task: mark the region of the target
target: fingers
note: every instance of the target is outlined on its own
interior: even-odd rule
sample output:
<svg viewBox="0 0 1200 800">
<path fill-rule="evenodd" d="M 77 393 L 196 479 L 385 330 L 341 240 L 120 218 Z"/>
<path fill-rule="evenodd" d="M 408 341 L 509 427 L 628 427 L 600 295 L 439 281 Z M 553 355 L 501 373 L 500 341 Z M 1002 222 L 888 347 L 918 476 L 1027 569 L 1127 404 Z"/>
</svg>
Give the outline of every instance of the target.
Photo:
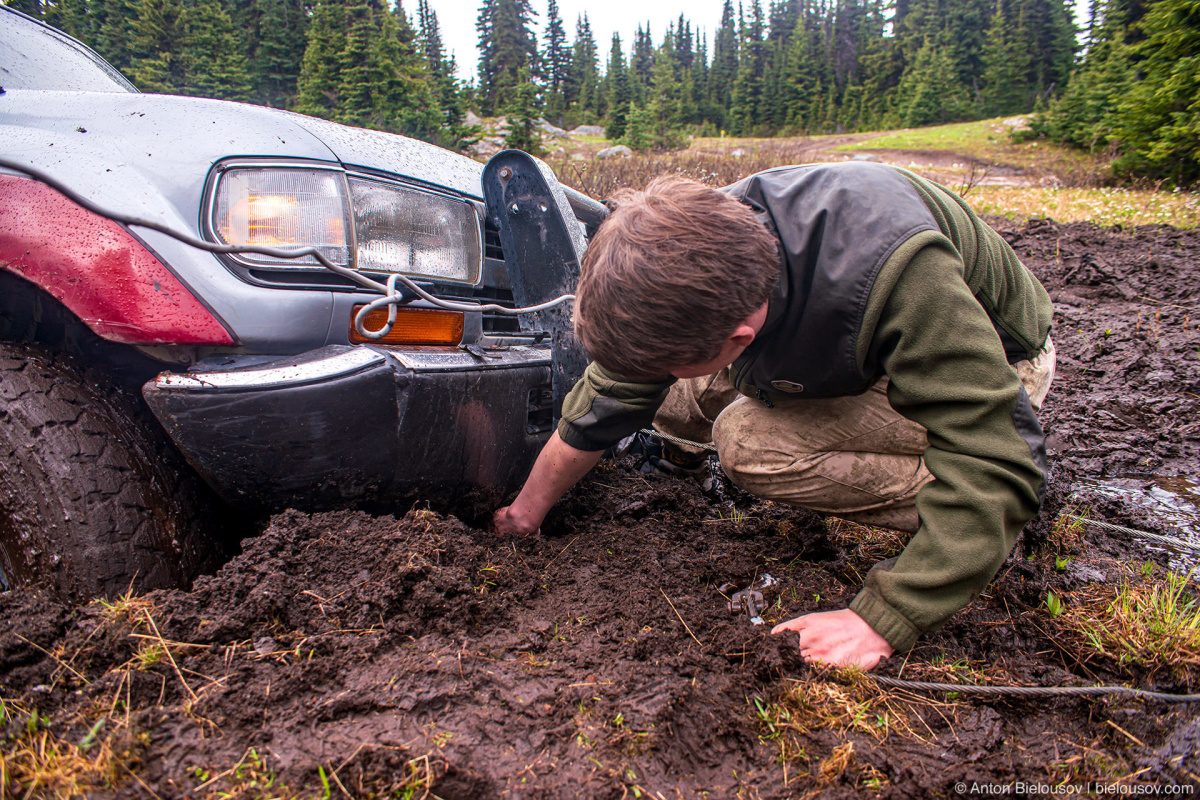
<svg viewBox="0 0 1200 800">
<path fill-rule="evenodd" d="M 807 615 L 786 621 L 775 626 L 771 631 L 772 635 L 780 633 L 789 630 L 799 632 L 808 626 Z"/>
</svg>

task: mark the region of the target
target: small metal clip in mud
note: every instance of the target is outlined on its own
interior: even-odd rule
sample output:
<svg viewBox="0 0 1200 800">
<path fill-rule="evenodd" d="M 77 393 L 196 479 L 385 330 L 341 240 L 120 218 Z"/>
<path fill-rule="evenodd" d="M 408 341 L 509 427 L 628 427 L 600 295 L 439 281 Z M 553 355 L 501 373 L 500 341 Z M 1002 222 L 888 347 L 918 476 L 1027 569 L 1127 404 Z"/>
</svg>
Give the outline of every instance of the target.
<svg viewBox="0 0 1200 800">
<path fill-rule="evenodd" d="M 744 612 L 749 618 L 750 623 L 756 626 L 764 624 L 760 611 L 765 607 L 763 595 L 760 591 L 748 587 L 739 591 L 735 591 L 729 598 L 728 606 L 731 613 L 736 616 Z M 723 593 L 736 588 L 735 584 L 725 584 L 717 589 Z"/>
</svg>

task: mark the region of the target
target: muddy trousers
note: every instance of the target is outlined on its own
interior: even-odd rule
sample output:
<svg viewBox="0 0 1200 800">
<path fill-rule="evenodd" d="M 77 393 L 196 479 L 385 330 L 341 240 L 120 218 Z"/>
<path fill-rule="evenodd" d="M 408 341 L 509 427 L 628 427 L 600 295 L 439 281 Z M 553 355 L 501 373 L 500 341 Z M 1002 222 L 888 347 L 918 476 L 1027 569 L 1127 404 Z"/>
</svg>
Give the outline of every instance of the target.
<svg viewBox="0 0 1200 800">
<path fill-rule="evenodd" d="M 887 377 L 880 380 L 862 395 L 826 399 L 782 399 L 769 408 L 764 403 L 739 394 L 730 383 L 727 369 L 713 375 L 676 382 L 653 422 L 657 430 L 688 440 L 716 445 L 724 471 L 736 485 L 756 496 L 833 515 L 853 522 L 915 532 L 920 524 L 915 505 L 918 489 L 933 479 L 922 458 L 928 444 L 925 428 L 894 411 L 887 400 Z M 1050 340 L 1035 360 L 1014 364 L 1035 412 L 1039 411 L 1054 378 L 1055 348 Z"/>
</svg>

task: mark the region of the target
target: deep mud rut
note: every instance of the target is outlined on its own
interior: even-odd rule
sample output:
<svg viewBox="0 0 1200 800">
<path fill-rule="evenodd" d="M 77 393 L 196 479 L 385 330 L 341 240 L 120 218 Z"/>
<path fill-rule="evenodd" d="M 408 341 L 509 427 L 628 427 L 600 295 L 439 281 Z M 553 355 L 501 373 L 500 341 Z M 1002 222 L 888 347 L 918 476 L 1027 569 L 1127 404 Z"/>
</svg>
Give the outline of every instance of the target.
<svg viewBox="0 0 1200 800">
<path fill-rule="evenodd" d="M 352 512 L 282 514 L 236 558 L 188 592 L 162 591 L 104 606 L 68 607 L 35 590 L 0 594 L 0 692 L 10 717 L 4 739 L 10 795 L 25 796 L 20 747 L 39 738 L 111 767 L 88 778 L 91 797 L 421 796 L 425 788 L 441 798 L 546 797 L 956 797 L 958 785 L 1074 784 L 1196 785 L 1200 771 L 1200 721 L 1193 706 L 1126 699 L 990 699 L 884 692 L 868 680 L 824 673 L 804 665 L 788 638 L 767 636 L 771 623 L 810 611 L 845 607 L 873 562 L 896 551 L 898 540 L 878 536 L 859 542 L 852 531 L 806 512 L 766 505 L 736 509 L 712 501 L 690 482 L 638 474 L 626 464 L 606 463 L 551 513 L 538 539 L 501 539 L 448 515 L 417 509 L 397 518 Z M 1076 638 L 1044 610 L 1047 590 L 1066 596 L 1138 579 L 1148 555 L 1138 544 L 1091 530 L 1062 572 L 1041 541 L 1077 476 L 1161 473 L 1197 477 L 1200 387 L 1199 234 L 1157 228 L 1126 232 L 1040 222 L 1020 227 L 997 223 L 1055 297 L 1059 375 L 1043 415 L 1059 480 L 1046 510 L 982 597 L 906 656 L 889 659 L 879 672 L 908 679 L 1054 686 L 1113 682 L 1171 692 L 1200 691 L 1194 669 L 1147 668 L 1081 652 Z M 767 572 L 779 582 L 764 590 L 766 626 L 731 614 L 717 586 L 761 580 Z M 1090 512 L 1115 522 L 1153 524 L 1111 499 Z M 461 519 L 481 522 L 487 508 L 458 509 Z"/>
</svg>

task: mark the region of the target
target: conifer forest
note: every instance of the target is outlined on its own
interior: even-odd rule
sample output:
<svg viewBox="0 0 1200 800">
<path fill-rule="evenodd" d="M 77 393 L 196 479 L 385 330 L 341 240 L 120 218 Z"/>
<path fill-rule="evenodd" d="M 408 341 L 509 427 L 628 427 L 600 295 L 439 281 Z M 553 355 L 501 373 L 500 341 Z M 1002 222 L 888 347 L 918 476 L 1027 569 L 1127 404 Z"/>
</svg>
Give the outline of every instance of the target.
<svg viewBox="0 0 1200 800">
<path fill-rule="evenodd" d="M 640 25 L 631 42 L 592 28 L 586 15 L 564 21 L 555 0 L 550 0 L 543 25 L 529 0 L 480 0 L 476 78 L 464 82 L 443 43 L 434 0 L 419 0 L 414 14 L 382 0 L 6 0 L 9 4 L 81 39 L 122 71 L 143 91 L 205 96 L 264 104 L 360 126 L 402 133 L 461 150 L 480 134 L 467 120 L 469 111 L 485 116 L 506 115 L 514 124 L 510 145 L 540 116 L 561 127 L 603 125 L 606 136 L 640 150 L 668 150 L 684 145 L 687 135 L 774 136 L 881 130 L 1034 112 L 1031 135 L 1114 155 L 1116 174 L 1187 186 L 1200 177 L 1200 5 L 1194 0 L 1092 0 L 1080 31 L 1065 0 L 770 0 L 726 1 L 716 30 L 703 30 L 682 15 L 663 32 Z"/>
</svg>

